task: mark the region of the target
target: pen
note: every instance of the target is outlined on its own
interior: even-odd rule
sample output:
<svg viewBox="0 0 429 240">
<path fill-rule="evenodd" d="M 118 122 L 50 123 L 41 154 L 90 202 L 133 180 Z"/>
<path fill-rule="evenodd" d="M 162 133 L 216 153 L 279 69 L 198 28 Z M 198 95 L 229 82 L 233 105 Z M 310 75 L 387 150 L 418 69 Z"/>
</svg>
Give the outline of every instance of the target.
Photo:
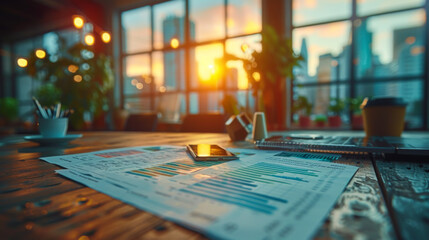
<svg viewBox="0 0 429 240">
<path fill-rule="evenodd" d="M 48 118 L 47 114 L 40 104 L 38 100 L 34 97 L 33 96 L 33 101 L 38 111 L 41 116 L 41 117 L 46 118 Z"/>
</svg>

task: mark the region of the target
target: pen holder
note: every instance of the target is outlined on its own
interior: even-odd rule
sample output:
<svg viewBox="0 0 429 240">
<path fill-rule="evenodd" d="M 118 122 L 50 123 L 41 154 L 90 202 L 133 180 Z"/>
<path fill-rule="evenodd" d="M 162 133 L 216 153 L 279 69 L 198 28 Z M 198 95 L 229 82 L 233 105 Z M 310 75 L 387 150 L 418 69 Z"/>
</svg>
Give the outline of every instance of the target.
<svg viewBox="0 0 429 240">
<path fill-rule="evenodd" d="M 46 119 L 42 118 L 40 119 L 39 120 L 39 128 L 40 134 L 44 137 L 49 138 L 53 138 L 64 137 L 66 134 L 68 126 L 68 118 L 60 118 Z"/>
<path fill-rule="evenodd" d="M 268 137 L 266 125 L 264 112 L 255 112 L 254 114 L 253 123 L 253 127 L 252 136 L 254 141 L 260 140 L 264 139 Z"/>
</svg>

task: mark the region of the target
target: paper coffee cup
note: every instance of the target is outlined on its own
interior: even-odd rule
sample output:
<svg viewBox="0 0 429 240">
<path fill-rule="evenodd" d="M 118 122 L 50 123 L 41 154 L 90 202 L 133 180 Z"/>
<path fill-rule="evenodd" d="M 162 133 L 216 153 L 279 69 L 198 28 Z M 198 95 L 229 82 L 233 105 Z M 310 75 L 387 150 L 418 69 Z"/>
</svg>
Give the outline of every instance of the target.
<svg viewBox="0 0 429 240">
<path fill-rule="evenodd" d="M 254 141 L 260 140 L 264 139 L 268 137 L 266 125 L 265 116 L 263 112 L 255 112 L 254 115 L 253 122 L 253 126 L 252 137 Z"/>
<path fill-rule="evenodd" d="M 400 98 L 375 98 L 370 100 L 364 101 L 362 108 L 363 122 L 365 132 L 367 137 L 378 136 L 391 136 L 400 137 L 404 128 L 405 123 L 406 103 Z"/>
</svg>

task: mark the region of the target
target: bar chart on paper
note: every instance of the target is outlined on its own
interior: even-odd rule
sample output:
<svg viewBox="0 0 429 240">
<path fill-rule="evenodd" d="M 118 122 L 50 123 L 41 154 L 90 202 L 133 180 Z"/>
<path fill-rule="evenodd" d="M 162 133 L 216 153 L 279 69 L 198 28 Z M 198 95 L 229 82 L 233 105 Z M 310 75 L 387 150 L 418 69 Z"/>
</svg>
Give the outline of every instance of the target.
<svg viewBox="0 0 429 240">
<path fill-rule="evenodd" d="M 152 167 L 132 170 L 126 172 L 126 173 L 143 177 L 148 178 L 171 177 L 181 175 L 185 175 L 196 172 L 203 169 L 216 165 L 224 163 L 219 161 L 214 162 L 194 162 L 196 161 L 185 159 L 187 160 L 183 160 L 161 164 Z"/>
<path fill-rule="evenodd" d="M 276 210 L 276 207 L 270 205 L 270 202 L 287 203 L 288 201 L 284 195 L 293 184 L 298 183 L 307 183 L 313 179 L 318 178 L 318 170 L 310 169 L 304 169 L 283 165 L 264 162 L 260 162 L 252 165 L 234 169 L 196 183 L 180 190 L 182 192 L 234 205 L 269 214 Z"/>
</svg>

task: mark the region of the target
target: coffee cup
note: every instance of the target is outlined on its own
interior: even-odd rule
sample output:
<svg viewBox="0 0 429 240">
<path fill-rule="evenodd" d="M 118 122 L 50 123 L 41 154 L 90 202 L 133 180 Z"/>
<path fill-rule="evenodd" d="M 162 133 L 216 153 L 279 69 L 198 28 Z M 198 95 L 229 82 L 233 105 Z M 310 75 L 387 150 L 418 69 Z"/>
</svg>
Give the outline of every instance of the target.
<svg viewBox="0 0 429 240">
<path fill-rule="evenodd" d="M 66 134 L 68 126 L 68 118 L 56 118 L 48 119 L 43 118 L 39 119 L 39 130 L 41 135 L 46 138 L 55 138 L 64 137 Z"/>
<path fill-rule="evenodd" d="M 400 137 L 404 128 L 405 120 L 406 106 L 406 102 L 402 98 L 387 97 L 383 98 L 376 98 L 370 99 L 366 98 L 363 102 L 361 106 L 362 110 L 363 120 L 364 129 L 367 137 L 376 136 L 391 136 Z"/>
</svg>

